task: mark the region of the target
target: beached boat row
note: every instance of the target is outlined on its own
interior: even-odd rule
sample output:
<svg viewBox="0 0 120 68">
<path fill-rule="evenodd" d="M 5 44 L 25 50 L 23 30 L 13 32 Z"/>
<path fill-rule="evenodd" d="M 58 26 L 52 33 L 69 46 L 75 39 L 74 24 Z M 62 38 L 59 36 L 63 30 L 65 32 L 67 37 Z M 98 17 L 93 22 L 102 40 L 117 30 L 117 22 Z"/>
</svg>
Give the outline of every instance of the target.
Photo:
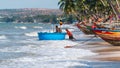
<svg viewBox="0 0 120 68">
<path fill-rule="evenodd" d="M 110 23 L 102 23 L 102 25 L 106 26 L 106 28 L 92 28 L 92 26 L 90 27 L 90 26 L 85 26 L 84 27 L 78 24 L 77 24 L 77 26 L 84 34 L 95 34 L 95 35 L 98 35 L 102 39 L 105 41 L 111 44 L 116 46 L 120 46 L 120 29 L 119 29 L 120 23 L 114 23 L 114 25 L 112 23 L 111 26 L 110 26 Z M 114 30 L 113 28 L 108 28 L 112 26 L 112 27 L 116 27 Z M 118 27 L 118 28 L 117 28 Z"/>
</svg>

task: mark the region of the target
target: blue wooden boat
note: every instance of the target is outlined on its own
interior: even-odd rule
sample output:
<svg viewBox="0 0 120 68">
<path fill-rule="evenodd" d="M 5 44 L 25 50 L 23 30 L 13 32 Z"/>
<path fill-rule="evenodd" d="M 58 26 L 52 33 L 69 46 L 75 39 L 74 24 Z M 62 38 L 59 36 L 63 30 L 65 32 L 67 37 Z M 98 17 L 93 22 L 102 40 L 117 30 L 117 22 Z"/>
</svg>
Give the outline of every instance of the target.
<svg viewBox="0 0 120 68">
<path fill-rule="evenodd" d="M 64 40 L 65 38 L 66 33 L 62 33 L 64 32 L 60 33 L 54 32 L 53 33 L 43 32 L 39 32 L 38 35 L 39 40 Z"/>
</svg>

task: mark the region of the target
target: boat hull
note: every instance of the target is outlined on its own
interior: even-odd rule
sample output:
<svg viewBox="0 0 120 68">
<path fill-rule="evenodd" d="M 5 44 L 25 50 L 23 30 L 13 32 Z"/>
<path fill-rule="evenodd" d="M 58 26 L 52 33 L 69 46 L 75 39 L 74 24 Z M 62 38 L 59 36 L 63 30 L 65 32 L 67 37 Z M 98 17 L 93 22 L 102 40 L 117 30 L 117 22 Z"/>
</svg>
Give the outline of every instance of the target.
<svg viewBox="0 0 120 68">
<path fill-rule="evenodd" d="M 94 33 L 91 27 L 90 26 L 86 26 L 77 24 L 77 26 L 84 34 L 89 35 L 90 34 L 94 34 Z"/>
<path fill-rule="evenodd" d="M 39 40 L 64 40 L 65 38 L 66 33 L 59 33 L 53 32 L 55 33 L 51 33 L 43 32 L 45 33 L 41 32 L 37 34 L 39 35 L 38 36 Z"/>
<path fill-rule="evenodd" d="M 111 44 L 116 46 L 120 46 L 120 30 L 112 30 L 98 29 L 94 29 L 93 31 L 101 38 L 105 41 Z"/>
</svg>

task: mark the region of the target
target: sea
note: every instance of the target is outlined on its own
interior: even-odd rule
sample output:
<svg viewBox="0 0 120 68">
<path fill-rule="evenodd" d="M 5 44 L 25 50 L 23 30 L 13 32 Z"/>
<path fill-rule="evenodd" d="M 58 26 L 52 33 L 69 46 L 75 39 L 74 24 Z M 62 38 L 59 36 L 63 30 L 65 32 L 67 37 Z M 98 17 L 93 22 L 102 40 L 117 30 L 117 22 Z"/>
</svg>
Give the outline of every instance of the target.
<svg viewBox="0 0 120 68">
<path fill-rule="evenodd" d="M 54 32 L 55 30 L 54 26 L 59 24 L 52 24 L 34 23 L 2 23 L 1 21 L 0 26 L 0 68 L 120 68 L 119 66 L 120 62 L 110 61 L 103 61 L 93 60 L 81 59 L 82 57 L 96 55 L 98 54 L 89 50 L 80 48 L 65 48 L 65 46 L 73 46 L 77 45 L 82 46 L 86 46 L 88 42 L 93 41 L 89 38 L 93 36 L 91 36 L 83 34 L 74 24 L 63 24 L 61 28 L 64 33 L 66 28 L 68 28 L 73 34 L 77 41 L 73 41 L 69 40 L 67 35 L 66 34 L 65 40 L 38 40 L 38 32 Z M 94 42 L 98 40 L 99 39 L 94 39 Z"/>
</svg>

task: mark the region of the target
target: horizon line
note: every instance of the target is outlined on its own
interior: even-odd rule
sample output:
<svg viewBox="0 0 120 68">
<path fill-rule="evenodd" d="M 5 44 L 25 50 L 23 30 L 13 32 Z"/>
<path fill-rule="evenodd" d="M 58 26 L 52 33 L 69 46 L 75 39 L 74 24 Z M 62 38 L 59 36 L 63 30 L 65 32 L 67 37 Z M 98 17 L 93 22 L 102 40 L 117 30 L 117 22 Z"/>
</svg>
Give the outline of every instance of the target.
<svg viewBox="0 0 120 68">
<path fill-rule="evenodd" d="M 59 8 L 0 8 L 1 9 L 58 9 L 61 10 Z"/>
</svg>

